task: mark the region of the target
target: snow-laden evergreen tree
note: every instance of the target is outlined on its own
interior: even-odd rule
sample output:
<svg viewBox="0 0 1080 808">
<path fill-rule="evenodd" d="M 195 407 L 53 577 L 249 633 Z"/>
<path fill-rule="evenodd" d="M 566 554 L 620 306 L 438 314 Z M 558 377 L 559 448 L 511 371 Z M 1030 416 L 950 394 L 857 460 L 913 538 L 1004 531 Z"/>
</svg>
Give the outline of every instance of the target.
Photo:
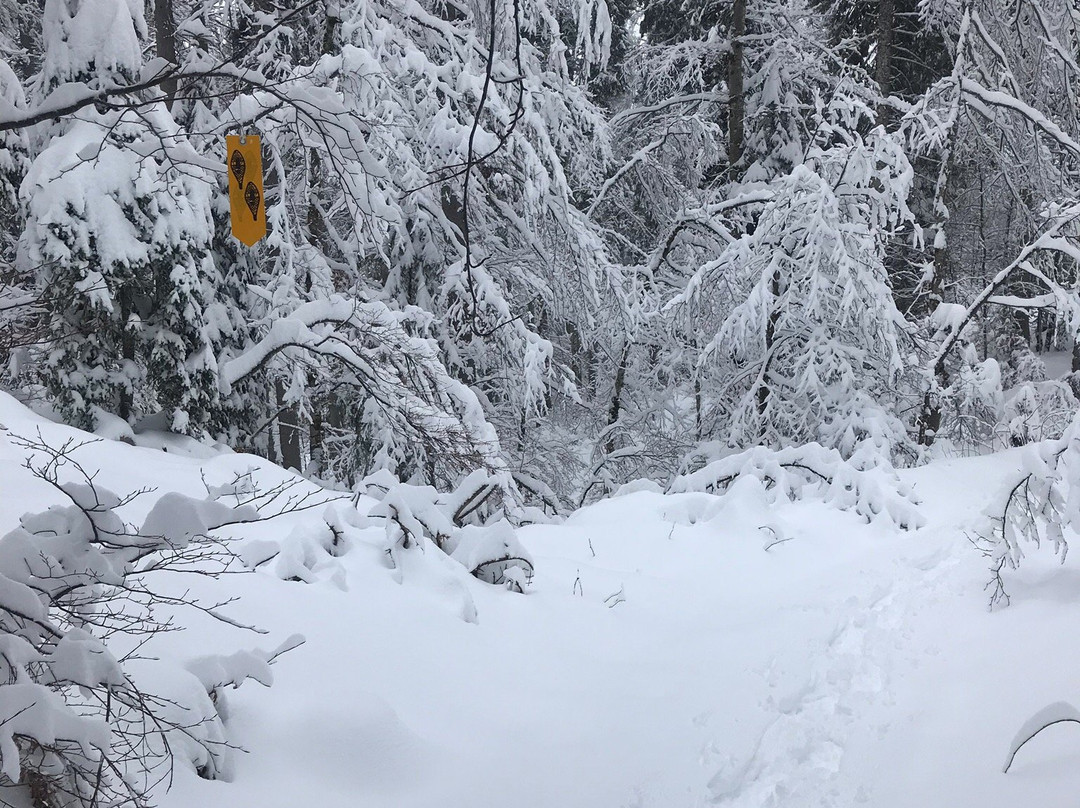
<svg viewBox="0 0 1080 808">
<path fill-rule="evenodd" d="M 66 418 L 82 427 L 94 427 L 98 407 L 130 420 L 163 409 L 171 429 L 198 434 L 215 425 L 219 399 L 215 349 L 230 321 L 213 300 L 220 281 L 211 253 L 212 225 L 208 176 L 162 103 L 131 106 L 122 95 L 107 109 L 89 108 L 47 129 L 21 189 L 27 217 L 18 261 L 26 271 L 34 270 L 45 319 L 45 341 L 36 352 L 35 368 Z M 49 0 L 44 15 L 44 59 L 36 90 L 41 103 L 80 87 L 101 90 L 132 83 L 140 75 L 145 27 L 141 4 L 118 0 Z"/>
<path fill-rule="evenodd" d="M 15 370 L 22 347 L 35 341 L 34 330 L 37 323 L 37 309 L 33 292 L 34 280 L 31 272 L 17 270 L 15 264 L 17 242 L 24 225 L 23 211 L 19 201 L 19 189 L 29 166 L 29 139 L 26 132 L 16 130 L 0 134 L 0 368 Z M 6 61 L 0 58 L 0 105 L 5 111 L 16 114 L 27 107 L 23 88 L 17 76 Z"/>
</svg>

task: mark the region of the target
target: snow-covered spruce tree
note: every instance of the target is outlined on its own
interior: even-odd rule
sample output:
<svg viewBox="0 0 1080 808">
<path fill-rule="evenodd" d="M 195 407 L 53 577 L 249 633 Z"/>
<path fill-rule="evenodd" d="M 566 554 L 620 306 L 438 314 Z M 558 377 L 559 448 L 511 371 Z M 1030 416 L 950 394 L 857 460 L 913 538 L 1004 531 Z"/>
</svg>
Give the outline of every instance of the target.
<svg viewBox="0 0 1080 808">
<path fill-rule="evenodd" d="M 16 270 L 15 261 L 18 238 L 23 229 L 24 219 L 19 199 L 19 189 L 29 166 L 29 142 L 26 131 L 14 131 L 0 134 L 0 368 L 15 370 L 12 359 L 18 357 L 20 348 L 37 340 L 34 331 L 38 321 L 33 290 L 34 280 L 30 272 Z M 5 60 L 0 57 L 0 104 L 5 110 L 18 111 L 26 108 L 26 98 L 18 77 Z"/>
<path fill-rule="evenodd" d="M 163 409 L 173 429 L 198 434 L 216 425 L 218 398 L 215 347 L 229 321 L 213 302 L 218 276 L 211 254 L 210 186 L 205 171 L 162 103 L 133 104 L 137 99 L 119 96 L 102 108 L 89 107 L 47 128 L 21 190 L 28 218 L 20 249 L 20 266 L 35 273 L 45 319 L 45 342 L 36 353 L 36 370 L 67 420 L 92 429 L 98 406 L 128 419 Z M 141 72 L 144 26 L 141 4 L 118 0 L 47 1 L 43 24 L 46 53 L 36 89 L 37 101 L 47 104 L 54 95 L 80 89 L 103 90 L 132 83 Z"/>
</svg>

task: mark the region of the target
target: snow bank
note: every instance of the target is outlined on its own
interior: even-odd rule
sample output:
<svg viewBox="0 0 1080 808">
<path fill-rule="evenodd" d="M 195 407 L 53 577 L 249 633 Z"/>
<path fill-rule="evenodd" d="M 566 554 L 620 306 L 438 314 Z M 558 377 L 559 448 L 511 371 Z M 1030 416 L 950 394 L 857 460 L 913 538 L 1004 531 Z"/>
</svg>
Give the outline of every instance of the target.
<svg viewBox="0 0 1080 808">
<path fill-rule="evenodd" d="M 1047 704 L 1076 701 L 1075 608 L 1080 578 L 1048 554 L 1032 554 L 1011 578 L 1012 608 L 986 611 L 987 564 L 965 534 L 1017 469 L 1015 452 L 896 473 L 822 466 L 826 456 L 799 456 L 831 483 L 793 466 L 795 455 L 741 457 L 684 479 L 682 493 L 629 492 L 575 512 L 563 524 L 521 526 L 514 535 L 536 563 L 527 598 L 488 584 L 436 545 L 429 529 L 415 546 L 389 557 L 385 519 L 366 516 L 377 498 L 341 499 L 225 530 L 256 572 L 224 578 L 180 577 L 167 585 L 212 602 L 238 598 L 226 608 L 233 621 L 270 631 L 261 639 L 198 613 L 182 618 L 187 630 L 162 636 L 139 652 L 163 661 L 142 664 L 137 680 L 189 705 L 192 722 L 217 713 L 225 734 L 175 748 L 192 763 L 176 770 L 172 791 L 154 794 L 162 808 L 223 803 L 244 808 L 294 805 L 483 808 L 512 802 L 518 808 L 621 806 L 841 806 L 1070 805 L 1080 786 L 1075 727 L 1050 728 L 1022 748 L 1006 776 L 1000 770 L 1010 743 Z M 142 524 L 159 500 L 160 531 L 180 540 L 221 520 L 213 510 L 189 521 L 166 518 L 181 496 L 240 505 L 295 478 L 248 455 L 199 459 L 102 440 L 79 451 L 102 485 L 120 493 L 150 485 L 149 501 L 130 503 L 124 518 Z M 55 501 L 55 492 L 27 475 L 19 448 L 6 438 L 0 441 L 0 523 Z M 11 433 L 40 435 L 54 446 L 80 433 L 37 418 L 0 395 L 0 420 Z M 267 681 L 266 654 L 299 632 L 308 640 L 274 662 L 272 689 L 229 684 L 250 676 Z M 888 503 L 898 498 L 905 509 L 917 498 L 925 527 L 903 533 Z M 280 512 L 280 496 L 249 502 L 266 513 Z M 222 737 L 247 751 L 237 755 L 214 743 Z M 3 685 L 3 699 L 21 698 L 16 685 Z M 496 528 L 483 541 L 505 541 L 505 528 Z M 3 646 L 6 659 L 34 649 Z"/>
</svg>

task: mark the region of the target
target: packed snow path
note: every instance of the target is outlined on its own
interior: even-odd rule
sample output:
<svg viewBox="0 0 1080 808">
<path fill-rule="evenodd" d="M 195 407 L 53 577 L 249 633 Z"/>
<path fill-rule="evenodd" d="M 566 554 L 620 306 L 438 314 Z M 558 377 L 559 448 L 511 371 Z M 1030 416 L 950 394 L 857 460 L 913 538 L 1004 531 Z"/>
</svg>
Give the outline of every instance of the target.
<svg viewBox="0 0 1080 808">
<path fill-rule="evenodd" d="M 1054 701 L 1079 703 L 1080 573 L 1037 550 L 1009 581 L 1014 604 L 993 614 L 986 610 L 986 564 L 964 533 L 1015 464 L 1015 453 L 988 458 L 939 462 L 910 474 L 930 526 L 904 535 L 815 503 L 773 505 L 757 483 L 741 480 L 725 497 L 641 493 L 615 498 L 575 513 L 564 525 L 525 527 L 520 536 L 536 557 L 537 576 L 525 597 L 481 584 L 432 548 L 416 551 L 396 570 L 387 567 L 380 527 L 351 529 L 340 556 L 312 554 L 310 536 L 322 526 L 320 509 L 251 528 L 241 538 L 277 541 L 284 565 L 217 583 L 241 598 L 230 613 L 270 630 L 270 637 L 247 636 L 199 617 L 160 650 L 176 657 L 275 644 L 296 631 L 309 641 L 277 662 L 273 688 L 249 684 L 227 696 L 228 727 L 246 752 L 234 755 L 230 782 L 206 782 L 181 769 L 163 808 L 210 804 L 265 808 L 292 806 L 678 808 L 697 806 L 1067 806 L 1080 794 L 1080 732 L 1073 725 L 1053 728 L 1023 749 L 1008 776 L 1000 772 L 1011 739 L 1027 718 Z M 192 493 L 255 464 L 268 481 L 282 474 L 247 456 L 229 455 L 200 459 L 107 441 L 80 450 L 108 486 L 120 491 L 146 485 Z M 5 530 L 22 511 L 47 504 L 49 493 L 20 468 L 16 448 L 4 443 L 0 463 Z M 51 443 L 73 433 L 38 420 L 8 402 L 0 420 L 14 432 L 39 429 Z M 291 564 L 311 582 L 285 581 Z"/>
</svg>

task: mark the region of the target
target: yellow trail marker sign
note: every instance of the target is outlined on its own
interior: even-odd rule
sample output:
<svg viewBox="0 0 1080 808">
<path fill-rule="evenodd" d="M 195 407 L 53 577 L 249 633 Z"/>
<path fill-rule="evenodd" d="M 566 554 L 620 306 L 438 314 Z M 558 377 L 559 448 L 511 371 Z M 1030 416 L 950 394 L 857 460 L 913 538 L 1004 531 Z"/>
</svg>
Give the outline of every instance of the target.
<svg viewBox="0 0 1080 808">
<path fill-rule="evenodd" d="M 228 177 L 232 234 L 241 242 L 250 247 L 266 236 L 267 232 L 263 183 L 260 139 L 257 135 L 236 136 L 226 135 Z"/>
</svg>

